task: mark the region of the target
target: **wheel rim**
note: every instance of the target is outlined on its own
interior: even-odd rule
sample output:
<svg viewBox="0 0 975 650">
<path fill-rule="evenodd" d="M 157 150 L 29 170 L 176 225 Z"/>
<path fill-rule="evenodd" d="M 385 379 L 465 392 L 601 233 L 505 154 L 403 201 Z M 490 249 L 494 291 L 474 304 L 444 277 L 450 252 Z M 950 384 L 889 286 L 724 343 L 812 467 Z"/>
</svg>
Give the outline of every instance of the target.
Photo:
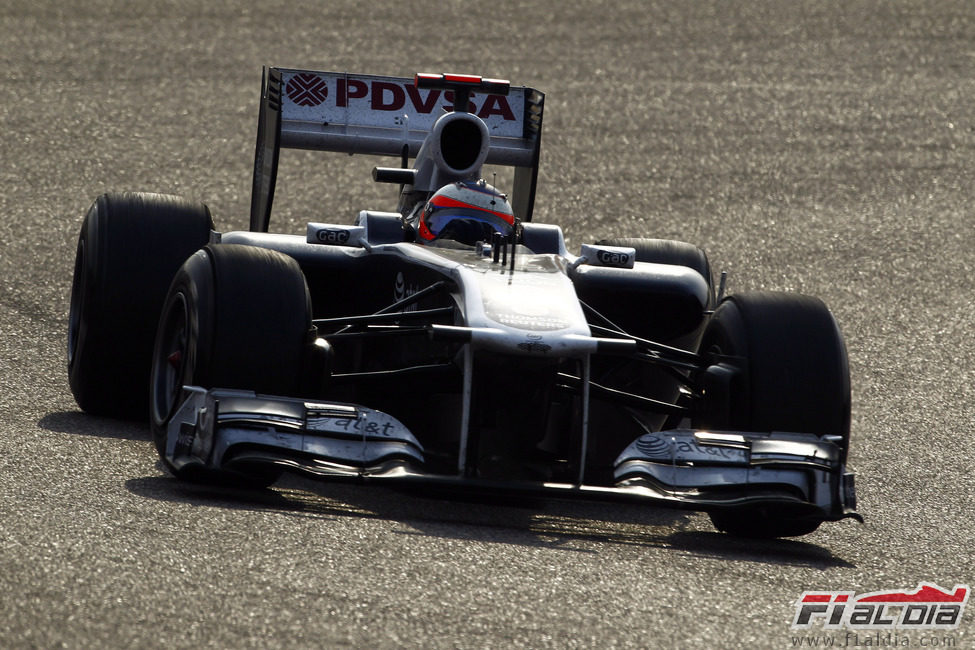
<svg viewBox="0 0 975 650">
<path fill-rule="evenodd" d="M 181 293 L 177 293 L 169 304 L 161 326 L 153 360 L 152 383 L 151 397 L 154 420 L 159 423 L 165 423 L 174 411 L 183 389 L 188 357 L 189 320 L 185 296 Z"/>
<path fill-rule="evenodd" d="M 69 310 L 67 346 L 67 356 L 69 368 L 73 365 L 79 342 L 81 322 L 85 304 L 85 293 L 87 289 L 87 282 L 85 270 L 86 264 L 85 258 L 86 254 L 84 241 L 79 239 L 76 255 Z"/>
</svg>

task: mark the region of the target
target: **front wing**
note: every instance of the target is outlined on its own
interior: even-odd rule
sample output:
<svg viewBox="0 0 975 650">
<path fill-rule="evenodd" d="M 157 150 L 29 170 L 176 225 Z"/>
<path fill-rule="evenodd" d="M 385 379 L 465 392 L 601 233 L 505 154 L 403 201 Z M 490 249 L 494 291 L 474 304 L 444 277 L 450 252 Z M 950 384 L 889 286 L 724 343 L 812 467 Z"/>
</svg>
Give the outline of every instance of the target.
<svg viewBox="0 0 975 650">
<path fill-rule="evenodd" d="M 644 434 L 630 444 L 617 458 L 613 486 L 544 482 L 487 480 L 463 475 L 432 474 L 424 471 L 424 447 L 405 426 L 389 414 L 357 405 L 261 395 L 248 391 L 187 387 L 188 395 L 168 425 L 165 458 L 177 471 L 192 467 L 243 473 L 257 465 L 274 465 L 318 477 L 444 487 L 469 492 L 535 494 L 561 498 L 626 501 L 649 501 L 660 505 L 706 511 L 759 508 L 793 517 L 837 520 L 849 517 L 858 519 L 853 474 L 845 469 L 841 450 L 834 442 L 811 434 L 781 433 L 718 432 L 678 429 Z"/>
</svg>

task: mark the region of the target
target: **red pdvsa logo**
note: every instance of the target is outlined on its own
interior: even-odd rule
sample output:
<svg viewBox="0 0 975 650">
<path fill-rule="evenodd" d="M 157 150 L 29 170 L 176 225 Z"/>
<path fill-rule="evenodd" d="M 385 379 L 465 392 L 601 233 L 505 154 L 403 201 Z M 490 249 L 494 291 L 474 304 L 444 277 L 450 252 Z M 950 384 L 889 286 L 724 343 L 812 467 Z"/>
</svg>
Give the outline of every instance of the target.
<svg viewBox="0 0 975 650">
<path fill-rule="evenodd" d="M 957 628 L 961 621 L 970 591 L 968 585 L 957 585 L 951 590 L 946 590 L 934 584 L 921 582 L 915 590 L 872 592 L 858 595 L 850 591 L 804 591 L 795 604 L 796 610 L 791 628 L 808 628 L 820 623 L 825 630 L 843 628 L 859 630 L 926 629 L 948 630 Z"/>
<path fill-rule="evenodd" d="M 293 76 L 286 85 L 285 91 L 287 95 L 296 105 L 308 107 L 316 106 L 324 102 L 328 95 L 328 87 L 326 82 L 321 76 L 311 73 L 300 73 Z"/>
</svg>

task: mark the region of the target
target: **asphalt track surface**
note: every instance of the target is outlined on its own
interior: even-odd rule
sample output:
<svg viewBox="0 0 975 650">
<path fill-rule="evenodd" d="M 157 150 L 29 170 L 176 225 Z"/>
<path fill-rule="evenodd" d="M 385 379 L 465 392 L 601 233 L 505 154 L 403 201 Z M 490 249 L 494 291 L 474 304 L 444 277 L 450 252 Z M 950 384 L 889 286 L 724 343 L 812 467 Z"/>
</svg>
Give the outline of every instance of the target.
<svg viewBox="0 0 975 650">
<path fill-rule="evenodd" d="M 975 416 L 975 228 L 975 5 L 967 2 L 703 2 L 248 2 L 7 0 L 0 9 L 0 406 L 0 646 L 8 648 L 253 647 L 793 647 L 795 601 L 806 589 L 866 592 L 974 584 Z M 865 526 L 846 520 L 799 539 L 753 543 L 717 534 L 704 515 L 643 507 L 577 503 L 473 503 L 290 479 L 260 494 L 181 485 L 161 470 L 142 424 L 89 417 L 78 411 L 66 384 L 65 333 L 75 243 L 84 210 L 104 190 L 153 190 L 207 201 L 221 231 L 246 228 L 260 70 L 263 64 L 392 75 L 458 70 L 511 79 L 548 93 L 536 220 L 562 224 L 572 248 L 601 236 L 644 235 L 688 240 L 706 248 L 716 269 L 729 271 L 729 290 L 794 290 L 823 297 L 835 313 L 849 346 L 854 401 L 852 454 Z M 389 209 L 395 198 L 368 178 L 376 159 L 284 152 L 273 228 L 298 233 L 307 219 L 349 221 L 359 208 Z M 898 643 L 975 647 L 975 612 L 967 611 L 958 629 L 943 633 L 899 632 Z M 867 643 L 836 632 L 835 643 Z"/>
</svg>

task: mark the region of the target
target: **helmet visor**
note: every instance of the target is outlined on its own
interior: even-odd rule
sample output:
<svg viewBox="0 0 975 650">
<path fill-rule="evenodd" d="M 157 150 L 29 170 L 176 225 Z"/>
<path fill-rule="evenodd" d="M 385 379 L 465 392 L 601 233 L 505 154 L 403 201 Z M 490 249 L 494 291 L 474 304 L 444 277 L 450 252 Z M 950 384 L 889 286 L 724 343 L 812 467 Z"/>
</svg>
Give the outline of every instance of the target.
<svg viewBox="0 0 975 650">
<path fill-rule="evenodd" d="M 500 214 L 480 209 L 452 207 L 438 208 L 434 206 L 432 210 L 425 215 L 426 224 L 430 231 L 436 236 L 452 221 L 459 219 L 475 221 L 488 225 L 494 230 L 503 234 L 509 234 L 513 225 Z"/>
</svg>

